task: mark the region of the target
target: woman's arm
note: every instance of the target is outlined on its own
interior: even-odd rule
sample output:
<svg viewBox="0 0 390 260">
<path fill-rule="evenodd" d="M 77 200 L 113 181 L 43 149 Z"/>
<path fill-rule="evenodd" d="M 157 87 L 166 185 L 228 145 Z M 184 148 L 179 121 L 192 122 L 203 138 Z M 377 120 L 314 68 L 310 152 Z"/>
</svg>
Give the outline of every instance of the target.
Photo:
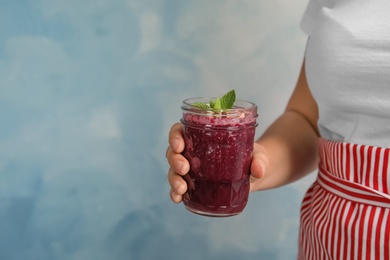
<svg viewBox="0 0 390 260">
<path fill-rule="evenodd" d="M 251 191 L 261 190 L 273 188 L 290 183 L 306 175 L 315 169 L 318 163 L 318 157 L 317 144 L 319 135 L 317 126 L 318 114 L 318 110 L 317 105 L 309 89 L 305 72 L 305 64 L 303 64 L 299 78 L 296 86 L 284 112 L 264 133 L 256 142 L 254 148 L 253 159 L 251 167 Z"/>
</svg>

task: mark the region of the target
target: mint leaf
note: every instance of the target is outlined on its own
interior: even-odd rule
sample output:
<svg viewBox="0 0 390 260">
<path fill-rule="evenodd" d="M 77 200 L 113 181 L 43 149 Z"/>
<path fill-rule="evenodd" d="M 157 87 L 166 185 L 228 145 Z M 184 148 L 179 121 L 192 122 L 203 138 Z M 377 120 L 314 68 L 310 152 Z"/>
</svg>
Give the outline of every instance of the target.
<svg viewBox="0 0 390 260">
<path fill-rule="evenodd" d="M 210 100 L 210 107 L 213 108 L 215 107 L 216 102 L 212 100 Z"/>
<path fill-rule="evenodd" d="M 197 102 L 192 104 L 192 106 L 202 110 L 206 110 L 215 112 L 216 113 L 220 113 L 221 111 L 222 110 L 234 108 L 233 107 L 236 97 L 235 92 L 235 90 L 232 90 L 227 93 L 221 98 L 216 98 L 215 100 L 211 100 L 210 99 L 209 104 L 202 102 Z"/>
<path fill-rule="evenodd" d="M 231 90 L 222 97 L 220 101 L 221 103 L 221 109 L 231 109 L 233 106 L 236 98 L 235 91 L 236 90 Z"/>
<path fill-rule="evenodd" d="M 210 106 L 205 103 L 201 102 L 198 102 L 194 103 L 191 105 L 202 110 L 209 110 L 210 108 Z"/>
<path fill-rule="evenodd" d="M 222 109 L 221 99 L 220 98 L 216 98 L 215 103 L 213 107 L 213 108 L 217 110 Z"/>
</svg>

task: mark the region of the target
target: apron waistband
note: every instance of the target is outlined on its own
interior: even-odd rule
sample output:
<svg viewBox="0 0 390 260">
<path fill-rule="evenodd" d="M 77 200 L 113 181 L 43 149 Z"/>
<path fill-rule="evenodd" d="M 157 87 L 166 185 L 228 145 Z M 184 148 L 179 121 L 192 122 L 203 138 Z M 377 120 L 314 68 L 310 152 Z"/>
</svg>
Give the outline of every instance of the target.
<svg viewBox="0 0 390 260">
<path fill-rule="evenodd" d="M 330 192 L 336 194 L 336 195 L 345 199 L 359 203 L 367 204 L 382 207 L 390 208 L 390 195 L 382 193 L 376 190 L 360 184 L 349 181 L 344 180 L 340 178 L 336 177 L 321 167 L 320 167 L 317 180 L 320 185 L 325 189 Z"/>
<path fill-rule="evenodd" d="M 350 201 L 383 207 L 390 208 L 390 195 L 381 190 L 388 191 L 388 177 L 389 172 L 389 148 L 382 148 L 364 145 L 353 144 L 342 142 L 338 142 L 327 140 L 321 138 L 319 142 L 320 163 L 319 168 L 317 181 L 326 190 Z M 377 183 L 373 186 L 367 185 L 365 180 L 380 180 L 381 185 Z M 375 189 L 374 186 L 382 188 Z"/>
</svg>

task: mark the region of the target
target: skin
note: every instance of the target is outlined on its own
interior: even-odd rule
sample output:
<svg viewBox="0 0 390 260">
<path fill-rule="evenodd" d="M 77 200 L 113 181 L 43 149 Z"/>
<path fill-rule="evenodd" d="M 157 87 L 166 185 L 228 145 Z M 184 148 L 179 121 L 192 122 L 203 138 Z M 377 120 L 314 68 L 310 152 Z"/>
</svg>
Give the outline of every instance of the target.
<svg viewBox="0 0 390 260">
<path fill-rule="evenodd" d="M 250 192 L 270 189 L 291 183 L 305 176 L 309 173 L 316 169 L 319 161 L 317 149 L 318 138 L 319 136 L 317 124 L 318 118 L 318 107 L 309 89 L 305 72 L 305 64 L 303 63 L 302 68 L 297 83 L 283 114 L 277 118 L 254 144 L 254 150 L 252 154 Z M 167 160 L 170 166 L 167 177 L 171 188 L 170 193 L 170 197 L 173 202 L 178 203 L 182 202 L 182 195 L 187 191 L 187 185 L 182 176 L 188 173 L 190 166 L 188 162 L 181 154 L 185 145 L 183 137 L 182 124 L 176 123 L 172 127 L 169 134 L 169 146 L 166 153 Z"/>
</svg>

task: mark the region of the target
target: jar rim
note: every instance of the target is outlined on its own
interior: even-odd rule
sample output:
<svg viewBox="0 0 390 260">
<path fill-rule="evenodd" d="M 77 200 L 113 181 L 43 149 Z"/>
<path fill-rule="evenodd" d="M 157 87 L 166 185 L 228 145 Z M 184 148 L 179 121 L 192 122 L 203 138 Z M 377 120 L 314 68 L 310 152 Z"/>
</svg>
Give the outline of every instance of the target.
<svg viewBox="0 0 390 260">
<path fill-rule="evenodd" d="M 193 98 L 188 98 L 183 100 L 183 103 L 181 108 L 186 111 L 190 111 L 197 114 L 202 115 L 209 114 L 213 115 L 214 112 L 213 112 L 211 108 L 210 110 L 206 109 L 202 109 L 198 107 L 193 105 L 193 104 L 198 103 L 204 103 L 209 104 L 211 100 L 216 100 L 216 98 L 212 97 L 191 97 Z M 244 100 L 236 100 L 234 104 L 234 107 L 230 109 L 224 109 L 220 112 L 222 112 L 226 115 L 233 116 L 240 116 L 243 112 L 245 113 L 252 112 L 257 113 L 257 105 L 254 103 L 250 101 Z M 218 116 L 218 113 L 214 114 Z"/>
<path fill-rule="evenodd" d="M 209 102 L 213 100 L 215 101 L 218 98 L 214 97 L 192 97 L 183 100 L 183 105 L 191 106 L 194 107 L 192 104 L 199 102 L 209 103 Z M 237 106 L 237 108 L 232 108 L 229 110 L 240 109 L 251 109 L 258 106 L 256 104 L 250 101 L 237 99 L 235 102 L 235 103 Z M 244 108 L 242 105 L 240 106 L 237 105 L 237 103 L 243 104 L 247 104 L 246 105 Z"/>
</svg>

